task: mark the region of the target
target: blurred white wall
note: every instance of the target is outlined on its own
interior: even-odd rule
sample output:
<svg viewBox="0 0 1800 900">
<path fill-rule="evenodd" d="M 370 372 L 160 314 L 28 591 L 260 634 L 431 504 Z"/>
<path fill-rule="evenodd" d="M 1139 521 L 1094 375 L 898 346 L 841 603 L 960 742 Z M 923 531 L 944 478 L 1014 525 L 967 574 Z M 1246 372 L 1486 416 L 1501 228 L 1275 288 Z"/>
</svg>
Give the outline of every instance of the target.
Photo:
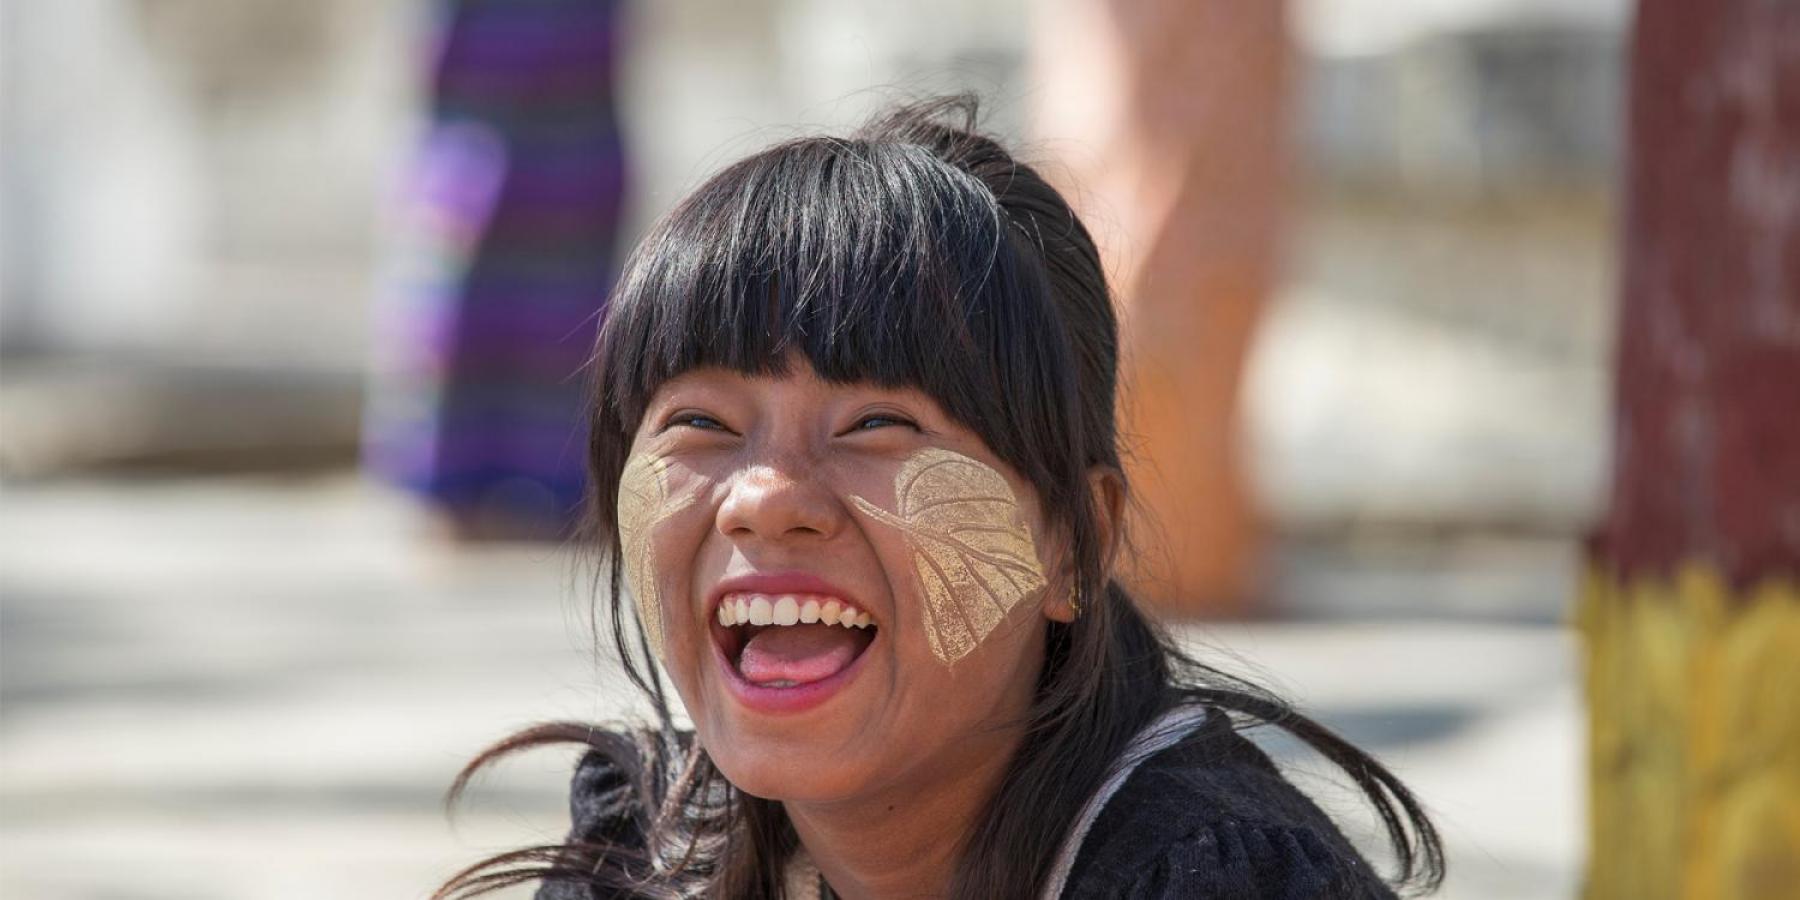
<svg viewBox="0 0 1800 900">
<path fill-rule="evenodd" d="M 356 367 L 363 354 L 361 327 L 372 271 L 376 204 L 407 123 L 409 12 L 401 3 L 333 0 L 294 4 L 197 0 L 12 0 L 4 8 L 6 154 L 0 160 L 5 212 L 4 275 L 0 298 L 7 347 L 78 353 L 111 353 L 252 363 Z"/>
<path fill-rule="evenodd" d="M 193 290 L 196 262 L 204 241 L 200 137 L 193 128 L 193 110 L 132 21 L 110 0 L 72 0 L 56 4 L 9 2 L 0 11 L 4 15 L 5 153 L 0 158 L 0 186 L 4 191 L 4 242 L 0 244 L 0 324 L 7 344 L 70 346 L 87 344 L 170 343 L 180 336 L 175 312 Z"/>
<path fill-rule="evenodd" d="M 632 14 L 625 101 L 636 172 L 634 211 L 640 225 L 657 215 L 714 170 L 762 146 L 788 137 L 855 124 L 884 101 L 936 91 L 975 89 L 992 100 L 993 125 L 1010 134 L 1020 133 L 1023 54 L 1029 14 L 1026 0 L 926 0 L 905 5 L 864 0 L 697 0 L 683 3 L 638 3 Z"/>
<path fill-rule="evenodd" d="M 6 153 L 0 158 L 6 229 L 0 307 L 8 346 L 70 352 L 129 350 L 154 355 L 356 368 L 365 353 L 364 309 L 379 280 L 386 241 L 382 212 L 416 126 L 426 4 L 401 0 L 322 0 L 300 4 L 261 0 L 60 0 L 51 4 L 11 0 L 2 6 Z M 639 226 L 729 158 L 791 133 L 852 122 L 891 93 L 969 86 L 999 97 L 1015 92 L 1024 2 L 908 4 L 699 0 L 691 3 L 639 3 L 628 18 L 628 74 L 623 80 Z"/>
<path fill-rule="evenodd" d="M 1470 522 L 1572 530 L 1591 512 L 1604 458 L 1620 41 L 1627 0 L 1299 0 L 1293 18 L 1301 68 L 1294 127 L 1304 165 L 1287 291 L 1274 309 L 1253 366 L 1248 399 L 1265 497 L 1292 528 L 1360 521 Z M 314 395 L 306 432 L 354 429 L 355 415 L 323 416 L 331 404 L 352 404 L 368 346 L 367 312 L 394 239 L 384 212 L 418 124 L 422 26 L 430 7 L 416 0 L 56 0 L 0 0 L 0 85 L 5 92 L 0 180 L 0 334 L 16 384 L 20 349 L 105 366 L 220 364 L 235 373 L 325 373 L 340 387 Z M 972 87 L 990 99 L 990 124 L 1014 139 L 1028 133 L 1024 112 L 1056 100 L 1034 96 L 1024 66 L 1026 43 L 1056 0 L 890 4 L 866 0 L 639 1 L 628 13 L 623 97 L 632 174 L 628 231 L 635 232 L 712 170 L 775 139 L 854 122 L 879 103 L 905 95 Z M 39 459 L 105 443 L 106 415 L 78 436 L 43 440 Z M 181 415 L 273 406 L 279 381 L 246 401 L 188 404 Z M 101 408 L 101 402 L 57 400 L 12 409 Z M 118 379 L 143 385 L 154 377 L 132 368 Z M 163 396 L 188 393 L 192 379 L 173 383 Z M 1025 145 L 1035 158 L 1060 148 Z M 208 433 L 184 426 L 166 437 Z"/>
</svg>

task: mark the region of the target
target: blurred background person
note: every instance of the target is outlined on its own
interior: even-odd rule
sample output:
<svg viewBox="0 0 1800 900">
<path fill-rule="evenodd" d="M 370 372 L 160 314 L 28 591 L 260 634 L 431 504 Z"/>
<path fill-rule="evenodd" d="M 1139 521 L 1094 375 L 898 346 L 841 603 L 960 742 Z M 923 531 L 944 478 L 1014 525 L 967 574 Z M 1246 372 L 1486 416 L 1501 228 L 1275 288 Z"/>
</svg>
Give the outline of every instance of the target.
<svg viewBox="0 0 1800 900">
<path fill-rule="evenodd" d="M 451 0 L 439 6 L 428 42 L 430 120 L 405 185 L 396 226 L 403 260 L 375 328 L 376 373 L 364 426 L 365 462 L 376 475 L 419 495 L 442 513 L 452 535 L 462 539 L 559 538 L 567 534 L 583 491 L 582 374 L 609 292 L 627 179 L 616 99 L 622 3 L 611 0 Z"/>
<path fill-rule="evenodd" d="M 1262 567 L 1263 526 L 1242 455 L 1246 438 L 1239 399 L 1256 327 L 1279 277 L 1281 235 L 1288 195 L 1290 51 L 1285 3 L 1196 3 L 1189 0 L 1060 0 L 1046 5 L 1032 55 L 1034 126 L 1066 169 L 1065 185 L 1111 227 L 1099 229 L 1111 279 L 1118 288 L 1123 347 L 1122 397 L 1133 454 L 1131 475 L 1145 501 L 1132 527 L 1151 551 L 1133 587 L 1172 615 L 1246 615 L 1266 608 Z"/>
</svg>

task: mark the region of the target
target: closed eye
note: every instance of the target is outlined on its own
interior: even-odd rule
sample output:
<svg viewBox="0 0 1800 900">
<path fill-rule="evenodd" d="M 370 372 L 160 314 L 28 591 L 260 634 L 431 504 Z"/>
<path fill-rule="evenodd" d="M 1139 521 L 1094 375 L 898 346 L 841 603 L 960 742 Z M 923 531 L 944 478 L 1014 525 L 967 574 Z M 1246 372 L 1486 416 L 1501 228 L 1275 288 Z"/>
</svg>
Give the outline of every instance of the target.
<svg viewBox="0 0 1800 900">
<path fill-rule="evenodd" d="M 681 413 L 674 416 L 666 423 L 665 427 L 685 426 L 697 428 L 701 430 L 711 430 L 730 431 L 723 424 L 713 417 L 697 413 Z"/>
<path fill-rule="evenodd" d="M 915 430 L 921 430 L 918 425 L 910 420 L 898 416 L 882 414 L 872 414 L 861 419 L 852 427 L 851 433 L 874 430 L 883 426 L 878 424 L 870 427 L 869 423 L 889 423 L 909 427 Z"/>
</svg>

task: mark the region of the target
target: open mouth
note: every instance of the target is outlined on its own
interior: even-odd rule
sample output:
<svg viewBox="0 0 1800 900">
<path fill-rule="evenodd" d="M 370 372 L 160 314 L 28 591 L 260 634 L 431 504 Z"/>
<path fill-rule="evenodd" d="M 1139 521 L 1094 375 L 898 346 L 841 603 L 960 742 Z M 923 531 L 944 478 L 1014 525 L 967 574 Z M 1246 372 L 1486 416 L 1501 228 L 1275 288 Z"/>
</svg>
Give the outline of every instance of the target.
<svg viewBox="0 0 1800 900">
<path fill-rule="evenodd" d="M 765 689 L 794 689 L 824 681 L 848 669 L 871 645 L 879 630 L 868 613 L 829 595 L 738 592 L 725 595 L 720 601 L 712 631 L 724 658 L 734 672 L 748 684 Z"/>
</svg>

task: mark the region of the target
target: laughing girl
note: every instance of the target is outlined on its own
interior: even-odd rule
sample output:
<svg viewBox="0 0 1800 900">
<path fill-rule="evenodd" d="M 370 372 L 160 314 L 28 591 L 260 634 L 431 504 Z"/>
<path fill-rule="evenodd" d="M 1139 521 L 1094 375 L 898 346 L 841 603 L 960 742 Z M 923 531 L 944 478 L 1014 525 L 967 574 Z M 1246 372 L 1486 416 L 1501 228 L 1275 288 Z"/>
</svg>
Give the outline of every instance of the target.
<svg viewBox="0 0 1800 900">
<path fill-rule="evenodd" d="M 800 898 L 1366 898 L 1435 887 L 1443 874 L 1439 838 L 1412 794 L 1373 758 L 1263 691 L 1183 654 L 1113 577 L 1131 551 L 1121 529 L 1129 496 L 1116 431 L 1117 332 L 1113 304 L 1092 239 L 1058 191 L 975 127 L 974 102 L 958 97 L 899 109 L 850 136 L 798 139 L 758 153 L 717 174 L 659 222 L 630 258 L 598 341 L 589 445 L 591 546 L 603 549 L 617 653 L 659 717 L 654 727 L 538 726 L 483 753 L 458 779 L 519 748 L 569 740 L 587 746 L 572 783 L 573 827 L 565 843 L 498 856 L 457 875 L 438 895 L 452 898 L 540 878 L 539 900 L 633 897 Z M 1395 863 L 1387 881 L 1239 729 L 1261 724 L 1285 729 L 1344 770 L 1385 824 Z M 678 729 L 665 686 L 671 684 L 693 727 Z"/>
</svg>

